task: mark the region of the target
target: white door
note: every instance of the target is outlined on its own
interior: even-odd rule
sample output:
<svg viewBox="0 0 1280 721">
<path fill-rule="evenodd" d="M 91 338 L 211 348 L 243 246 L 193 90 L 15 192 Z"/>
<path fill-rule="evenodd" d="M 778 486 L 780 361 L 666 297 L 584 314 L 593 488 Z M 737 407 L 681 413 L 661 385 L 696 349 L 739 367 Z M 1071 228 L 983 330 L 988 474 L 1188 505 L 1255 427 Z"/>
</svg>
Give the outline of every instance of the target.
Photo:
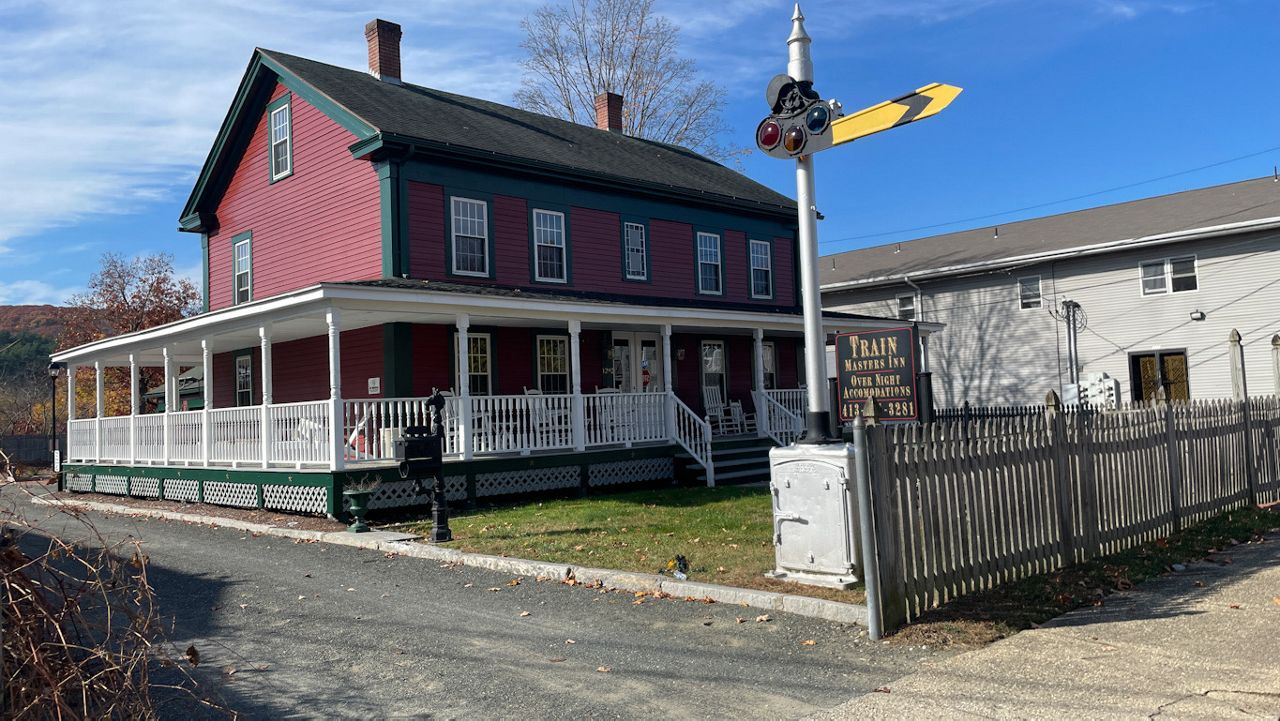
<svg viewBox="0 0 1280 721">
<path fill-rule="evenodd" d="M 614 386 L 621 392 L 661 392 L 663 375 L 660 339 L 657 333 L 613 332 L 612 349 L 611 357 Z"/>
</svg>

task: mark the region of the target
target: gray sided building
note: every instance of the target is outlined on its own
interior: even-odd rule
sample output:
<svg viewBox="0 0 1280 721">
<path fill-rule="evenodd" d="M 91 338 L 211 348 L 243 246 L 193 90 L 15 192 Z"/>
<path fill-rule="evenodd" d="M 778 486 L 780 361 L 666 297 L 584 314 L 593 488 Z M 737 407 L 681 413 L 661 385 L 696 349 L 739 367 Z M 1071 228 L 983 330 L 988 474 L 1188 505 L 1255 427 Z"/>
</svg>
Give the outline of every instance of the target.
<svg viewBox="0 0 1280 721">
<path fill-rule="evenodd" d="M 1103 373 L 1119 382 L 1120 402 L 1151 399 L 1160 388 L 1170 398 L 1218 398 L 1232 395 L 1228 338 L 1233 328 L 1242 336 L 1249 394 L 1277 393 L 1272 338 L 1280 329 L 1280 184 L 1268 177 L 1045 217 L 846 252 L 821 258 L 823 305 L 829 310 L 941 323 L 947 327 L 928 341 L 937 406 L 1039 404 L 1050 389 L 1070 397 L 1072 354 L 1068 324 L 1077 327 L 1074 352 L 1080 382 Z"/>
</svg>

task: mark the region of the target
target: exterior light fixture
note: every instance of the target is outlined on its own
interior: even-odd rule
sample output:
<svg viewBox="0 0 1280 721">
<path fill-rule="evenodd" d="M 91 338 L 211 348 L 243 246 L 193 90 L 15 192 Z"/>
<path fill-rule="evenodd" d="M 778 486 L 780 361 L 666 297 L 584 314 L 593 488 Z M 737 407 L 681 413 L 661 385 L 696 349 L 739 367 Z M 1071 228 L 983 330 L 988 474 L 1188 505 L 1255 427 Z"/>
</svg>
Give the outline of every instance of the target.
<svg viewBox="0 0 1280 721">
<path fill-rule="evenodd" d="M 1193 321 L 1203 321 L 1207 318 L 1205 312 L 1198 310 L 1193 310 L 1190 314 L 1190 319 Z"/>
</svg>

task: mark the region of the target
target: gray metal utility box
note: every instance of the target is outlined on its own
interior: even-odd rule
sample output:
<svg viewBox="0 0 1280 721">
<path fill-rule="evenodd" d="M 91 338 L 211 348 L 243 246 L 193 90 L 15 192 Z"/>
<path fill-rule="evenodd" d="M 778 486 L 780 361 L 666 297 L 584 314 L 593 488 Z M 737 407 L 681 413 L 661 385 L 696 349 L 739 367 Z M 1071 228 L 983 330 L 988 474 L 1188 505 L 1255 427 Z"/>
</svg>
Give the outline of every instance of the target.
<svg viewBox="0 0 1280 721">
<path fill-rule="evenodd" d="M 771 483 L 776 569 L 766 574 L 771 577 L 815 585 L 849 589 L 859 580 L 861 552 L 854 475 L 854 446 L 844 443 L 814 445 L 797 445 L 775 448 L 770 451 Z"/>
</svg>

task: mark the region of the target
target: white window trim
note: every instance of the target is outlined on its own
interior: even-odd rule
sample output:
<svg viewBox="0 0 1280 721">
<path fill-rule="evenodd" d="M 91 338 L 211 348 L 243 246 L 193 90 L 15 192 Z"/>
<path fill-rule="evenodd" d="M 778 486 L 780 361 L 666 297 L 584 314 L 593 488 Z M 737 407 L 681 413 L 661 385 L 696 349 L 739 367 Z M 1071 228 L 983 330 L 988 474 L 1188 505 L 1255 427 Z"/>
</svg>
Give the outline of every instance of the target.
<svg viewBox="0 0 1280 721">
<path fill-rule="evenodd" d="M 904 293 L 896 295 L 895 300 L 896 305 L 895 312 L 895 317 L 901 321 L 919 322 L 919 295 L 916 293 Z M 908 319 L 901 318 L 902 304 L 904 297 L 910 299 L 912 304 L 912 317 Z"/>
<path fill-rule="evenodd" d="M 273 181 L 288 176 L 292 171 L 292 130 L 291 103 L 287 102 L 268 113 L 268 138 L 270 161 Z M 283 140 L 274 139 L 275 119 L 279 113 L 283 113 L 287 116 L 284 124 L 285 134 Z M 276 146 L 282 143 L 288 148 L 285 155 L 287 167 L 281 169 L 276 167 Z"/>
<path fill-rule="evenodd" d="M 470 372 L 469 366 L 470 352 L 468 347 L 463 355 L 462 362 L 467 363 L 468 377 L 468 384 L 471 377 L 483 375 L 487 378 L 486 386 L 488 390 L 487 395 L 494 395 L 493 379 L 492 375 L 493 367 L 493 351 L 491 333 L 473 332 L 467 335 L 469 345 L 471 339 L 483 338 L 485 340 L 486 370 L 484 374 Z M 455 382 L 460 392 L 461 388 L 461 367 L 455 374 Z M 461 336 L 455 334 L 455 359 L 457 355 L 456 350 L 458 347 Z M 468 385 L 468 395 L 475 395 L 471 390 Z"/>
<path fill-rule="evenodd" d="M 233 305 L 251 302 L 253 298 L 253 272 L 252 249 L 252 238 L 246 238 L 233 244 Z M 241 246 L 246 246 L 248 250 L 247 259 L 247 270 L 243 273 L 247 278 L 247 284 L 248 298 L 242 302 L 239 298 L 239 288 L 238 280 L 241 274 L 238 267 L 239 255 L 238 251 Z"/>
<path fill-rule="evenodd" d="M 772 269 L 772 253 L 773 245 L 768 241 L 749 239 L 748 249 L 749 289 L 751 297 L 755 299 L 773 299 L 775 294 L 774 279 Z M 767 264 L 762 270 L 766 270 L 768 277 L 768 294 L 757 294 L 755 290 L 754 275 L 757 269 L 754 264 L 755 260 L 754 250 L 756 246 L 764 246 L 766 250 L 765 257 Z"/>
<path fill-rule="evenodd" d="M 1042 276 L 1038 274 L 1018 277 L 1016 283 L 1018 310 L 1041 310 L 1044 306 Z M 1023 306 L 1022 289 L 1023 281 L 1035 279 L 1037 291 L 1036 304 L 1032 306 Z"/>
<path fill-rule="evenodd" d="M 565 336 L 548 334 L 549 335 L 536 335 L 535 340 L 535 367 L 537 388 L 546 394 L 547 390 L 542 384 L 543 375 L 565 375 L 565 394 L 572 391 L 570 380 L 571 359 L 569 358 L 570 348 L 569 338 Z M 544 371 L 542 367 L 543 356 L 541 349 L 543 340 L 552 340 L 563 344 L 564 352 L 564 371 L 560 373 Z"/>
<path fill-rule="evenodd" d="M 536 208 L 532 210 L 531 220 L 533 224 L 532 231 L 534 252 L 533 256 L 534 276 L 536 281 L 540 282 L 563 283 L 568 283 L 568 262 L 566 217 L 564 213 L 555 211 Z M 561 265 L 565 277 L 557 278 L 542 275 L 539 268 L 538 248 L 545 245 L 547 247 L 558 247 L 561 255 Z M 537 224 L 537 218 L 539 214 L 559 216 L 560 220 L 560 242 L 558 246 L 543 244 L 538 241 Z"/>
<path fill-rule="evenodd" d="M 1141 297 L 1148 297 L 1168 295 L 1176 293 L 1181 294 L 1197 293 L 1200 289 L 1199 280 L 1199 274 L 1198 255 L 1193 253 L 1170 256 L 1139 261 L 1139 292 Z M 1172 288 L 1173 282 L 1172 265 L 1174 261 L 1188 259 L 1192 260 L 1196 285 L 1196 289 L 1176 291 Z M 1157 263 L 1163 264 L 1163 271 L 1164 287 L 1162 291 L 1147 292 L 1144 286 L 1143 266 L 1152 265 Z"/>
<path fill-rule="evenodd" d="M 624 222 L 623 233 L 623 245 L 625 273 L 625 278 L 629 280 L 648 280 L 648 253 L 647 234 L 645 225 L 640 223 Z M 638 275 L 633 272 L 630 264 L 631 254 L 628 232 L 630 228 L 638 229 L 640 245 L 642 268 Z"/>
<path fill-rule="evenodd" d="M 461 196 L 450 196 L 450 202 L 449 206 L 450 214 L 448 219 L 450 232 L 452 274 L 456 275 L 489 278 L 491 266 L 490 249 L 490 233 L 487 201 Z M 484 225 L 483 247 L 484 251 L 484 271 L 459 270 L 458 265 L 457 239 L 459 235 L 455 221 L 457 201 L 476 204 L 483 208 L 482 220 Z M 477 237 L 468 235 L 467 237 Z"/>
<path fill-rule="evenodd" d="M 695 237 L 696 255 L 697 289 L 699 294 L 720 296 L 724 295 L 723 242 L 722 236 L 714 233 L 699 231 Z M 702 238 L 714 238 L 716 242 L 716 264 L 719 290 L 706 290 L 703 286 L 703 277 L 701 272 L 703 264 L 712 265 L 702 259 Z"/>
<path fill-rule="evenodd" d="M 251 353 L 235 356 L 234 367 L 235 390 L 234 403 L 236 407 L 248 407 L 254 405 L 253 400 L 254 395 L 252 378 L 253 372 L 253 358 Z M 248 379 L 248 388 L 244 389 L 240 388 L 241 370 L 242 361 L 245 361 L 248 368 L 248 373 L 243 376 Z M 240 394 L 246 391 L 248 394 L 248 402 L 242 406 L 240 403 Z"/>
</svg>

